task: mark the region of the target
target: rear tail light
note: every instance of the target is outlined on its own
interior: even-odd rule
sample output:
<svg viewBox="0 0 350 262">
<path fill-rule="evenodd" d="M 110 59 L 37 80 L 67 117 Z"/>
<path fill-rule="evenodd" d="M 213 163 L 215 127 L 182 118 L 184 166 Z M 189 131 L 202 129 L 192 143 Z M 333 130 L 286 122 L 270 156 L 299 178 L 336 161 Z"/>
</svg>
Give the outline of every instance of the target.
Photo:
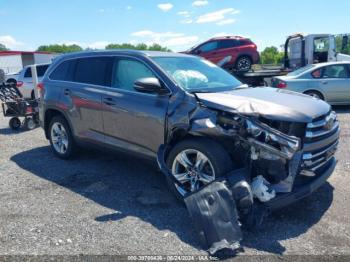
<svg viewBox="0 0 350 262">
<path fill-rule="evenodd" d="M 277 88 L 286 88 L 287 87 L 287 83 L 283 81 L 279 81 L 277 85 Z"/>
<path fill-rule="evenodd" d="M 33 113 L 33 109 L 30 105 L 28 108 L 27 106 L 26 113 L 29 114 Z"/>
<path fill-rule="evenodd" d="M 44 89 L 44 84 L 42 83 L 38 83 L 37 85 L 37 89 L 41 91 Z"/>
<path fill-rule="evenodd" d="M 17 81 L 16 86 L 18 87 L 22 87 L 23 85 L 23 81 Z"/>
</svg>

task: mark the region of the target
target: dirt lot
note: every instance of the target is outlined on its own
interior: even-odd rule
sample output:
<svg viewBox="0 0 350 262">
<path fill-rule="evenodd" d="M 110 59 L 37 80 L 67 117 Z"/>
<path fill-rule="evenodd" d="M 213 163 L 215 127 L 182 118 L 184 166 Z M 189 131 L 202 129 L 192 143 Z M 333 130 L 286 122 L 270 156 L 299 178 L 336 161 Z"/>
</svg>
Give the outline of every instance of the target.
<svg viewBox="0 0 350 262">
<path fill-rule="evenodd" d="M 8 128 L 8 119 L 0 118 L 0 254 L 50 254 L 54 255 L 71 254 L 178 255 L 206 255 L 201 249 L 185 208 L 176 202 L 168 191 L 162 174 L 157 171 L 156 164 L 127 156 L 97 152 L 82 152 L 75 161 L 63 161 L 54 157 L 40 128 L 32 131 L 15 133 Z M 326 184 L 311 196 L 300 202 L 271 215 L 266 221 L 263 229 L 255 232 L 244 232 L 245 254 L 346 254 L 350 256 L 350 107 L 337 108 L 342 128 L 340 148 L 337 153 L 339 161 L 336 171 Z"/>
</svg>

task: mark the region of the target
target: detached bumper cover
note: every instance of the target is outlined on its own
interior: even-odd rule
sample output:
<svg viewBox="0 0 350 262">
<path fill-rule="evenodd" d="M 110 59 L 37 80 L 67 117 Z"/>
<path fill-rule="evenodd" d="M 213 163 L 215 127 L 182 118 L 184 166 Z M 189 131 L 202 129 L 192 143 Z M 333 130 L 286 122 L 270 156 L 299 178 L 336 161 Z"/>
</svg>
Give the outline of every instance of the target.
<svg viewBox="0 0 350 262">
<path fill-rule="evenodd" d="M 327 169 L 323 173 L 319 175 L 310 183 L 296 188 L 290 193 L 285 194 L 281 194 L 275 198 L 270 201 L 263 204 L 271 211 L 287 206 L 293 203 L 310 195 L 311 194 L 324 184 L 334 171 L 336 165 L 336 161 L 334 157 L 329 160 L 329 165 Z"/>
</svg>

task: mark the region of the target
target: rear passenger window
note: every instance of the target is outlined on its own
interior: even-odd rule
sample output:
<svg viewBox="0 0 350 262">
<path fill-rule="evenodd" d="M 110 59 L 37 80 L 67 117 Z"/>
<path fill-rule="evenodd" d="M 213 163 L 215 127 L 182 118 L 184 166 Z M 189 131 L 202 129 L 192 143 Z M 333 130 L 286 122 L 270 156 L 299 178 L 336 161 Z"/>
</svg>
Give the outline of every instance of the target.
<svg viewBox="0 0 350 262">
<path fill-rule="evenodd" d="M 73 79 L 72 75 L 73 76 L 75 60 L 68 60 L 63 62 L 51 73 L 50 78 L 50 79 L 54 80 L 65 81 L 72 81 Z"/>
<path fill-rule="evenodd" d="M 75 70 L 74 81 L 76 82 L 96 85 L 107 86 L 111 86 L 111 72 L 113 61 L 113 57 L 93 57 L 89 58 L 83 58 L 77 59 Z"/>
<path fill-rule="evenodd" d="M 236 47 L 238 43 L 238 41 L 233 39 L 229 39 L 231 40 L 223 40 L 219 42 L 219 49 L 223 49 L 228 48 Z"/>
</svg>

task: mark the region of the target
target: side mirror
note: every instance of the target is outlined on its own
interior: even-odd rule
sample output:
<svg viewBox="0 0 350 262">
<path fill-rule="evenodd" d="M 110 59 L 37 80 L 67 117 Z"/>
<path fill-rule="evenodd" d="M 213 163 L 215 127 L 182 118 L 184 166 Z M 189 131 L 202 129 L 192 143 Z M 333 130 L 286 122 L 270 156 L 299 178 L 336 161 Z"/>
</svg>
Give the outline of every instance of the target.
<svg viewBox="0 0 350 262">
<path fill-rule="evenodd" d="M 151 77 L 148 78 L 142 78 L 135 81 L 134 85 L 134 89 L 140 92 L 147 93 L 165 94 L 169 92 L 164 88 L 162 86 L 160 82 L 157 78 Z"/>
</svg>

